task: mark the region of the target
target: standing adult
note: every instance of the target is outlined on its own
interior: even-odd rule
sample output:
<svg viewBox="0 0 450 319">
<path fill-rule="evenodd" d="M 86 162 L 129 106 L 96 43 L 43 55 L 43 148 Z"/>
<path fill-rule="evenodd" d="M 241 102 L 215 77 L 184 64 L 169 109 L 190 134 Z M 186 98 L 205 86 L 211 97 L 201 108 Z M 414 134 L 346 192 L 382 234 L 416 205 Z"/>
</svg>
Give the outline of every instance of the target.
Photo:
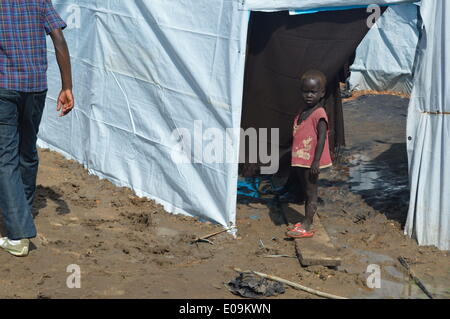
<svg viewBox="0 0 450 319">
<path fill-rule="evenodd" d="M 0 203 L 7 237 L 0 238 L 0 247 L 16 256 L 27 256 L 29 251 L 29 240 L 37 235 L 32 213 L 32 203 L 35 195 L 38 167 L 37 136 L 47 94 L 47 58 L 46 35 L 50 35 L 54 45 L 58 64 L 61 72 L 62 88 L 57 101 L 57 110 L 61 116 L 67 115 L 74 106 L 70 57 L 68 48 L 62 30 L 67 26 L 53 7 L 51 0 L 0 0 L 0 169 Z"/>
</svg>

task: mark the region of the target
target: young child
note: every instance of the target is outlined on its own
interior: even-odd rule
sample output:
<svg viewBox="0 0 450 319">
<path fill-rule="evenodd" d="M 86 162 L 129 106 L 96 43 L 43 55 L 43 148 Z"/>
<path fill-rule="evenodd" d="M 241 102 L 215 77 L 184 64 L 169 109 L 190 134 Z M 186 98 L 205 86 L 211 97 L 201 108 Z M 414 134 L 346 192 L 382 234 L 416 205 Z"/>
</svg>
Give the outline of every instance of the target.
<svg viewBox="0 0 450 319">
<path fill-rule="evenodd" d="M 298 223 L 288 228 L 287 236 L 293 238 L 304 238 L 313 237 L 315 232 L 312 227 L 314 216 L 317 210 L 318 194 L 318 179 L 321 169 L 332 166 L 329 147 L 328 136 L 328 120 L 326 112 L 323 106 L 323 99 L 325 95 L 326 85 L 326 77 L 321 71 L 311 70 L 305 73 L 301 79 L 301 94 L 306 107 L 295 119 L 293 133 L 292 158 L 292 168 L 295 174 L 298 174 L 299 178 L 303 183 L 306 192 L 305 215 L 305 219 L 302 223 Z"/>
</svg>

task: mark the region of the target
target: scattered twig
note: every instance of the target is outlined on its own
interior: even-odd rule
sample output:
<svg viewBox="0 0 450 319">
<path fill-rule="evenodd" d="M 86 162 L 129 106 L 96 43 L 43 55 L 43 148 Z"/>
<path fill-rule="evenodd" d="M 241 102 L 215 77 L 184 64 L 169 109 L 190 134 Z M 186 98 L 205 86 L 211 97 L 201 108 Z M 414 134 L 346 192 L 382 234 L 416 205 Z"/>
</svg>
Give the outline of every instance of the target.
<svg viewBox="0 0 450 319">
<path fill-rule="evenodd" d="M 420 279 L 416 276 L 410 267 L 410 266 L 404 257 L 400 256 L 398 259 L 401 265 L 407 270 L 409 275 L 415 282 L 420 289 L 431 299 L 435 298 L 433 296 L 423 284 Z"/>
<path fill-rule="evenodd" d="M 215 244 L 211 241 L 207 239 L 198 239 L 197 242 L 204 242 L 208 243 L 212 245 L 213 245 Z"/>
<path fill-rule="evenodd" d="M 259 240 L 260 248 L 263 249 L 265 249 L 265 246 L 262 240 L 260 238 Z"/>
<path fill-rule="evenodd" d="M 298 284 L 278 277 L 254 271 L 243 271 L 237 268 L 233 269 L 240 273 L 252 273 L 261 277 L 264 278 L 272 280 L 286 284 L 296 289 L 297 289 L 308 292 L 312 294 L 326 298 L 333 299 L 347 299 L 347 298 L 322 292 L 308 287 L 304 286 Z"/>
<path fill-rule="evenodd" d="M 353 221 L 353 223 L 358 224 L 367 220 L 367 218 L 363 215 L 357 215 Z"/>
<path fill-rule="evenodd" d="M 262 257 L 269 258 L 297 258 L 295 259 L 299 258 L 295 256 L 283 255 L 265 255 Z"/>
<path fill-rule="evenodd" d="M 203 242 L 208 242 L 212 244 L 211 241 L 207 240 L 208 239 L 215 236 L 231 230 L 237 227 L 234 226 L 214 233 L 209 234 L 199 238 L 195 239 L 192 243 Z"/>
</svg>

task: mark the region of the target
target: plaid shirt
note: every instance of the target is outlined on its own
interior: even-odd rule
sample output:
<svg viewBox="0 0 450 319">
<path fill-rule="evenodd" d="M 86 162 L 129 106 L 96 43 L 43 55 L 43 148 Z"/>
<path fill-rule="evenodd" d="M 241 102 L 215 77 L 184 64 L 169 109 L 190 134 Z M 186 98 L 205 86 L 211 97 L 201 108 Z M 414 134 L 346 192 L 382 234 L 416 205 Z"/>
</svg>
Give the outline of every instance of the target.
<svg viewBox="0 0 450 319">
<path fill-rule="evenodd" d="M 6 89 L 24 92 L 39 92 L 47 89 L 47 56 L 46 35 L 52 31 L 59 28 L 64 28 L 67 26 L 54 9 L 51 0 L 0 0 L 0 87 Z"/>
</svg>

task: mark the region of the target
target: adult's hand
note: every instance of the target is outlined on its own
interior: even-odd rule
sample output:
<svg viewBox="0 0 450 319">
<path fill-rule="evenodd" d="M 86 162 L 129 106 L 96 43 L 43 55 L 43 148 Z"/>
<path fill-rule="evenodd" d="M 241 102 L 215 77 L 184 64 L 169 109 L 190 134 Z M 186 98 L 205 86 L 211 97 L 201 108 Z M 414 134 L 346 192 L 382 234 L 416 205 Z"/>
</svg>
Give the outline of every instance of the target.
<svg viewBox="0 0 450 319">
<path fill-rule="evenodd" d="M 57 111 L 61 112 L 59 116 L 61 117 L 67 115 L 73 109 L 74 105 L 74 100 L 72 92 L 72 75 L 71 70 L 70 55 L 68 47 L 65 38 L 61 29 L 54 29 L 50 34 L 51 37 L 54 44 L 57 62 L 60 68 L 62 89 L 59 95 L 57 102 Z"/>
<path fill-rule="evenodd" d="M 73 94 L 71 89 L 62 89 L 60 93 L 57 102 L 57 111 L 62 113 L 59 114 L 60 118 L 61 117 L 65 116 L 71 112 L 74 107 L 74 99 Z"/>
</svg>

